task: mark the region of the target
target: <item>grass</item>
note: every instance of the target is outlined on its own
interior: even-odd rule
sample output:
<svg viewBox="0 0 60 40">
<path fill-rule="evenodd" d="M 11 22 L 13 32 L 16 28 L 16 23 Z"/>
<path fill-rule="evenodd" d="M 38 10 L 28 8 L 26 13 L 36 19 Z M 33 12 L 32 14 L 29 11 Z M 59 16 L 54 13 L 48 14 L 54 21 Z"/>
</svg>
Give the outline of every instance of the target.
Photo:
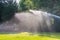
<svg viewBox="0 0 60 40">
<path fill-rule="evenodd" d="M 0 40 L 60 40 L 60 34 L 58 33 L 59 34 L 55 33 L 51 34 L 47 33 L 41 34 L 43 33 L 39 34 L 34 34 L 26 32 L 21 32 L 23 33 L 11 34 L 0 34 Z"/>
</svg>

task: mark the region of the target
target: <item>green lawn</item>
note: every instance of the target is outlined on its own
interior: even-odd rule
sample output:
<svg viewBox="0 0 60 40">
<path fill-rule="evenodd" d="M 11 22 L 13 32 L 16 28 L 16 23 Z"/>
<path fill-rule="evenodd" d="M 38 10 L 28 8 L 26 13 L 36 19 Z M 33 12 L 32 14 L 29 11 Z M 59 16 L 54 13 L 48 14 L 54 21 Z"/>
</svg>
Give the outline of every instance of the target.
<svg viewBox="0 0 60 40">
<path fill-rule="evenodd" d="M 23 33 L 11 34 L 0 34 L 0 40 L 60 40 L 60 34 L 58 33 L 47 33 L 35 34 L 30 33 L 26 32 L 21 32 Z"/>
</svg>

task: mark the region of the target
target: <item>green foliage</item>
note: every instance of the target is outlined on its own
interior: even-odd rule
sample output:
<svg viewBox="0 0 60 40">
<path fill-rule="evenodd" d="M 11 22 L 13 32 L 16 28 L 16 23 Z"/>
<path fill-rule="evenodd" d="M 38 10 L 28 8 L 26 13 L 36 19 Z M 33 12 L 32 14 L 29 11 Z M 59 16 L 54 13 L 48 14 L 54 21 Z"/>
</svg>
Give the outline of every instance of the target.
<svg viewBox="0 0 60 40">
<path fill-rule="evenodd" d="M 19 3 L 20 6 L 19 7 L 20 11 L 24 11 L 27 10 L 25 3 L 24 5 L 25 0 L 21 0 Z"/>
<path fill-rule="evenodd" d="M 33 5 L 34 7 L 32 0 L 26 0 L 28 1 L 25 0 L 24 4 L 25 4 L 28 9 L 33 9 Z"/>
<path fill-rule="evenodd" d="M 55 14 L 60 16 L 60 10 L 59 12 L 60 8 L 60 0 L 33 0 L 34 3 L 37 9 L 42 9 L 53 14 Z"/>
<path fill-rule="evenodd" d="M 11 19 L 13 15 L 14 15 L 17 10 L 17 6 L 16 1 L 14 3 L 13 0 L 0 0 L 0 18 L 1 20 L 0 21 L 5 21 Z M 2 3 L 2 1 L 3 1 L 3 2 Z"/>
<path fill-rule="evenodd" d="M 35 8 L 34 4 L 32 0 L 22 0 L 19 2 L 20 8 L 19 6 L 20 11 L 25 11 L 30 9 L 34 9 Z"/>
<path fill-rule="evenodd" d="M 42 9 L 53 14 L 59 15 L 60 17 L 60 0 L 21 0 L 20 3 L 20 7 L 19 7 L 23 12 L 23 10 L 32 9 L 39 9 L 37 10 Z"/>
</svg>

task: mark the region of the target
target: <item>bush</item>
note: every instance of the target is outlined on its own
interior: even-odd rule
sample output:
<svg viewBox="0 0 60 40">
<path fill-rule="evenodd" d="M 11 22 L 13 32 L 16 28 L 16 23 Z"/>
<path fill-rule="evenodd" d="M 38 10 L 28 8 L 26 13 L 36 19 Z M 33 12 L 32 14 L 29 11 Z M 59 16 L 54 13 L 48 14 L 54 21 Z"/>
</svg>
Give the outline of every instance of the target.
<svg viewBox="0 0 60 40">
<path fill-rule="evenodd" d="M 16 0 L 14 3 L 13 0 L 0 0 L 0 23 L 2 21 L 6 21 L 12 18 L 17 10 L 17 5 Z"/>
</svg>

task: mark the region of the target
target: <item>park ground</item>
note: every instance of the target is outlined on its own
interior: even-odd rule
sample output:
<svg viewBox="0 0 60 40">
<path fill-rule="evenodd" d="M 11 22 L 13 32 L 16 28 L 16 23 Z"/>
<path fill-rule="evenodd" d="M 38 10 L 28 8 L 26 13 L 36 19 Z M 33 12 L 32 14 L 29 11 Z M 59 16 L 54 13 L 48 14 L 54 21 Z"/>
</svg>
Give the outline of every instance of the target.
<svg viewBox="0 0 60 40">
<path fill-rule="evenodd" d="M 24 32 L 20 33 L 6 33 L 4 34 L 5 33 L 2 34 L 1 32 L 0 36 L 0 40 L 60 40 L 60 33 L 45 33 L 47 32 L 41 33 L 33 33 Z"/>
</svg>

